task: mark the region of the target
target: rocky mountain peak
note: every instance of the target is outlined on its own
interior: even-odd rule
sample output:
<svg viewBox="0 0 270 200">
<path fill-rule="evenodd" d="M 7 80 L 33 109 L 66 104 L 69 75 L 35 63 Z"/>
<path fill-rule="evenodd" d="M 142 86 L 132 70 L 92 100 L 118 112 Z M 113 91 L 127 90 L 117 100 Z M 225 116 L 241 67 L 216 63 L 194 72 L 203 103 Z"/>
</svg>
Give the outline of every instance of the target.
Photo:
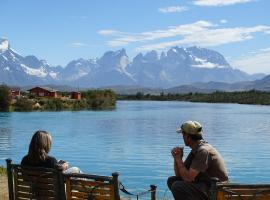
<svg viewBox="0 0 270 200">
<path fill-rule="evenodd" d="M 9 49 L 10 49 L 10 45 L 8 40 L 4 38 L 0 38 L 0 53 L 1 53 Z"/>
</svg>

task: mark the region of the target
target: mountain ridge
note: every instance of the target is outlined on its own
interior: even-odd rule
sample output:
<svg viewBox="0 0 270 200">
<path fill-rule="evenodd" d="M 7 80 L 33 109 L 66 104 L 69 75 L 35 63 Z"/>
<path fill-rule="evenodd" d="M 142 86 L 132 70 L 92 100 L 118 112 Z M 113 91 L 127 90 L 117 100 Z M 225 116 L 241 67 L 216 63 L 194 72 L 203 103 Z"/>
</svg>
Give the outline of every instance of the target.
<svg viewBox="0 0 270 200">
<path fill-rule="evenodd" d="M 120 85 L 133 86 L 140 85 L 144 87 L 159 88 L 166 88 L 175 87 L 179 85 L 190 84 L 197 82 L 201 82 L 218 81 L 231 83 L 241 81 L 252 81 L 263 77 L 263 74 L 250 75 L 237 69 L 233 69 L 223 56 L 219 53 L 213 50 L 197 47 L 196 46 L 187 48 L 177 47 L 171 47 L 168 51 L 159 53 L 153 50 L 144 54 L 138 53 L 131 62 L 124 48 L 116 51 L 106 51 L 100 58 L 92 59 L 84 59 L 80 58 L 69 62 L 66 67 L 57 66 L 57 67 L 50 66 L 45 60 L 40 60 L 33 55 L 22 56 L 12 49 L 7 38 L 0 41 L 0 81 L 10 85 L 46 85 L 50 84 L 59 85 L 65 85 L 83 87 L 104 87 L 112 85 Z"/>
</svg>

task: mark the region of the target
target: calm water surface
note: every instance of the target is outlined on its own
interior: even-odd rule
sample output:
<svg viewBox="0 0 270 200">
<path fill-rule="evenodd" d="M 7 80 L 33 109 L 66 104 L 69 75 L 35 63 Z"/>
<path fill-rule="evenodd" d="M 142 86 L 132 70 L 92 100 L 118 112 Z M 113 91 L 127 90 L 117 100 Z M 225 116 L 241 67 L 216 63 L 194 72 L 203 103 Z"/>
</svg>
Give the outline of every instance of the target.
<svg viewBox="0 0 270 200">
<path fill-rule="evenodd" d="M 170 155 L 170 149 L 175 146 L 184 145 L 181 136 L 176 134 L 175 130 L 180 122 L 191 119 L 199 121 L 204 125 L 204 138 L 219 150 L 224 157 L 229 173 L 230 179 L 235 182 L 243 182 L 270 183 L 270 106 L 261 106 L 230 104 L 218 104 L 175 102 L 133 101 L 117 101 L 117 108 L 113 111 L 53 112 L 7 113 L 0 113 L 0 165 L 4 165 L 6 158 L 11 157 L 17 164 L 27 152 L 29 141 L 36 130 L 41 129 L 49 131 L 53 137 L 53 144 L 51 152 L 56 158 L 67 160 L 71 165 L 80 167 L 85 172 L 108 175 L 115 171 L 120 172 L 120 181 L 133 192 L 139 192 L 153 184 L 158 185 L 159 197 L 163 197 L 166 189 L 166 178 L 173 174 L 173 161 Z M 165 196 L 169 198 L 171 193 L 167 192 Z M 185 155 L 190 151 L 185 147 Z"/>
</svg>

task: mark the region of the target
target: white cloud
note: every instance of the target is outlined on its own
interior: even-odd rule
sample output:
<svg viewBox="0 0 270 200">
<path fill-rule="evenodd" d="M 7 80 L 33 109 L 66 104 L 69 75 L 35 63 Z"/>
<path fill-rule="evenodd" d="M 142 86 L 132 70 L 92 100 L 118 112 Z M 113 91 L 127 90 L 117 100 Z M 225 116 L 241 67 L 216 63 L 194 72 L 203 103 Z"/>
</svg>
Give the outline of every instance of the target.
<svg viewBox="0 0 270 200">
<path fill-rule="evenodd" d="M 78 48 L 82 47 L 87 46 L 86 44 L 78 42 L 73 42 L 75 43 L 71 43 L 70 46 L 74 48 Z"/>
<path fill-rule="evenodd" d="M 103 35 L 109 35 L 119 33 L 117 31 L 109 29 L 105 30 L 102 30 L 98 31 L 98 34 Z"/>
<path fill-rule="evenodd" d="M 205 21 L 199 21 L 194 23 L 190 24 L 175 26 L 167 28 L 169 29 L 151 31 L 139 33 L 128 33 L 116 31 L 111 31 L 111 33 L 107 30 L 102 30 L 97 33 L 104 35 L 109 35 L 116 38 L 107 43 L 111 46 L 126 45 L 133 42 L 139 42 L 150 41 L 159 39 L 172 37 L 184 35 L 189 35 L 194 33 L 195 32 L 203 31 L 203 30 L 213 26 L 215 26 L 209 22 Z"/>
<path fill-rule="evenodd" d="M 242 3 L 247 3 L 252 1 L 254 0 L 197 0 L 193 1 L 194 6 L 195 5 L 202 6 L 224 6 L 237 4 Z"/>
<path fill-rule="evenodd" d="M 171 13 L 180 12 L 187 11 L 188 9 L 187 7 L 183 6 L 171 6 L 169 7 L 159 8 L 159 12 L 166 13 Z"/>
<path fill-rule="evenodd" d="M 198 45 L 203 47 L 216 46 L 235 42 L 239 42 L 252 39 L 256 33 L 266 33 L 270 31 L 270 26 L 265 26 L 261 25 L 250 27 L 241 27 L 225 28 L 221 28 L 210 22 L 206 21 L 198 21 L 194 23 L 170 27 L 168 29 L 151 31 L 139 33 L 132 33 L 115 31 L 109 30 L 111 31 L 105 30 L 99 31 L 99 35 L 100 34 L 113 37 L 113 39 L 107 42 L 109 46 L 122 46 L 137 42 L 141 43 L 145 43 L 151 41 L 156 41 L 162 39 L 167 39 L 174 38 L 167 42 L 162 42 L 158 41 L 153 44 L 148 43 L 141 46 L 136 49 L 138 51 L 163 50 L 172 46 L 181 45 Z M 176 36 L 179 39 L 175 39 Z"/>
<path fill-rule="evenodd" d="M 221 22 L 219 23 L 223 24 L 227 23 L 227 20 L 223 19 L 219 21 Z"/>
<path fill-rule="evenodd" d="M 183 45 L 198 45 L 204 47 L 216 46 L 226 44 L 248 40 L 253 38 L 253 34 L 257 32 L 263 32 L 270 29 L 270 26 L 256 26 L 254 27 L 247 27 L 249 28 L 241 27 L 232 28 L 214 29 L 205 29 L 202 31 L 193 32 L 192 34 L 185 35 L 184 34 L 182 39 L 173 41 L 153 44 L 148 45 L 144 45 L 136 49 L 138 51 L 148 51 L 153 49 L 160 50 L 164 49 L 169 48 L 172 46 Z"/>
<path fill-rule="evenodd" d="M 270 74 L 270 59 L 269 61 L 270 55 L 270 46 L 269 48 L 263 49 L 262 49 L 258 52 L 256 54 L 252 53 L 252 55 L 247 55 L 249 54 L 240 57 L 240 58 L 235 59 L 230 62 L 232 66 L 244 71 L 245 71 L 251 74 L 256 73 L 265 73 Z"/>
</svg>

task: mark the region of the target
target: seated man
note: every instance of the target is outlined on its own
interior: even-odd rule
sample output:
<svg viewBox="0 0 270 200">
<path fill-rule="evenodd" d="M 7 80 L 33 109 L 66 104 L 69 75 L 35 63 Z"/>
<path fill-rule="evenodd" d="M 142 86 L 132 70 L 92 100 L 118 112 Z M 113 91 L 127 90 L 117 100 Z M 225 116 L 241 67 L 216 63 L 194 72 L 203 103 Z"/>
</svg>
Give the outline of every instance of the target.
<svg viewBox="0 0 270 200">
<path fill-rule="evenodd" d="M 217 150 L 205 141 L 203 140 L 202 133 L 202 127 L 199 122 L 193 121 L 185 121 L 177 131 L 178 133 L 182 133 L 183 138 L 185 145 L 190 147 L 191 151 L 184 162 L 182 161 L 183 153 L 183 147 L 176 147 L 172 149 L 171 153 L 174 159 L 174 166 L 175 176 L 169 177 L 167 183 L 170 190 L 171 190 L 175 200 L 204 200 L 209 199 L 207 195 L 210 188 L 211 180 L 212 177 L 217 177 L 221 181 L 228 181 L 228 176 L 223 159 Z"/>
</svg>

